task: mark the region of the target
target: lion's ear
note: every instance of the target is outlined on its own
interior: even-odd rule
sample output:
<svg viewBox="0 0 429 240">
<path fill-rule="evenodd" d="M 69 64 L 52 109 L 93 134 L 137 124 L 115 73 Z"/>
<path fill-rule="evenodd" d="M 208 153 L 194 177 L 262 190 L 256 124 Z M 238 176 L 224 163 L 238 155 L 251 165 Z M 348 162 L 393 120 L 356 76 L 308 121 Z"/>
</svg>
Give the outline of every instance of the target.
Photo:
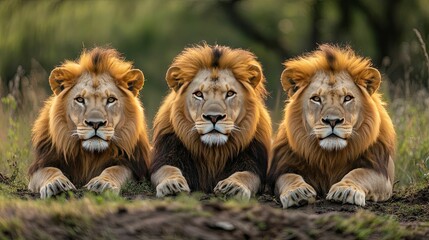
<svg viewBox="0 0 429 240">
<path fill-rule="evenodd" d="M 180 69 L 179 67 L 174 67 L 174 66 L 169 68 L 166 74 L 166 80 L 169 87 L 175 91 L 176 91 L 181 87 L 182 83 L 179 75 L 181 70 Z"/>
<path fill-rule="evenodd" d="M 71 80 L 75 76 L 69 71 L 63 67 L 58 67 L 53 70 L 52 71 L 49 77 L 49 82 L 51 89 L 54 93 L 55 95 L 59 95 L 63 89 L 67 88 L 65 84 L 67 80 Z"/>
<path fill-rule="evenodd" d="M 288 97 L 290 97 L 299 89 L 298 80 L 300 80 L 300 78 L 297 78 L 297 72 L 287 68 L 282 72 L 281 77 L 281 82 L 283 89 L 288 95 Z"/>
<path fill-rule="evenodd" d="M 371 67 L 369 67 L 362 72 L 358 80 L 360 85 L 364 86 L 370 95 L 371 95 L 375 92 L 376 92 L 379 87 L 381 83 L 381 76 L 380 72 L 376 69 Z"/>
<path fill-rule="evenodd" d="M 142 88 L 144 84 L 144 77 L 143 72 L 137 69 L 131 69 L 133 70 L 129 70 L 124 76 L 122 80 L 126 82 L 128 90 L 129 90 L 135 95 L 133 96 L 137 96 L 139 92 Z"/>
<path fill-rule="evenodd" d="M 249 81 L 253 88 L 255 88 L 261 81 L 263 77 L 262 70 L 260 66 L 256 65 L 250 65 L 248 70 L 251 74 Z"/>
</svg>

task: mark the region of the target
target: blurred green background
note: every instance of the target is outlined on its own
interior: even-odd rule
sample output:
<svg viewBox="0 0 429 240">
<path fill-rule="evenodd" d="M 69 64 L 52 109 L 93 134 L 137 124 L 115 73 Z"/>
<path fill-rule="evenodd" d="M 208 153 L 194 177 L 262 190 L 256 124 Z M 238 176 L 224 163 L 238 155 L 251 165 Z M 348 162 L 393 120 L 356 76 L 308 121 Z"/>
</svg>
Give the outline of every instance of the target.
<svg viewBox="0 0 429 240">
<path fill-rule="evenodd" d="M 0 96 L 2 100 L 0 127 L 8 130 L 0 132 L 0 143 L 1 162 L 8 163 L 0 165 L 0 178 L 2 173 L 10 178 L 14 173 L 23 171 L 31 157 L 30 129 L 39 108 L 50 94 L 47 78 L 51 70 L 65 60 L 78 58 L 82 49 L 109 45 L 117 49 L 145 73 L 146 83 L 140 95 L 146 110 L 146 116 L 150 125 L 163 96 L 169 91 L 163 77 L 172 59 L 186 47 L 205 41 L 210 44 L 217 44 L 250 50 L 257 55 L 264 68 L 270 94 L 267 103 L 272 116 L 275 130 L 282 116 L 283 102 L 286 96 L 282 92 L 279 77 L 283 68 L 281 64 L 284 60 L 315 49 L 319 43 L 333 43 L 352 46 L 359 54 L 372 58 L 375 65 L 385 75 L 382 90 L 398 132 L 398 176 L 402 183 L 417 182 L 428 178 L 429 160 L 429 132 L 428 128 L 429 110 L 428 78 L 429 60 L 425 58 L 427 42 L 429 35 L 429 3 L 425 0 L 266 0 L 165 0 L 119 1 L 97 0 L 90 1 L 54 0 L 28 1 L 20 0 L 1 0 L 0 5 Z"/>
</svg>

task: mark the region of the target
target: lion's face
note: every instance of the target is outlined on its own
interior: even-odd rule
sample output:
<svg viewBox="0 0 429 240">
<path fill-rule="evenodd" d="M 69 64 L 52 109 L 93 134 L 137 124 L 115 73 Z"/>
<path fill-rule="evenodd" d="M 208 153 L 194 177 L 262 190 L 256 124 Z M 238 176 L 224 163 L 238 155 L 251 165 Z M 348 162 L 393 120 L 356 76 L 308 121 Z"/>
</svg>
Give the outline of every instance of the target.
<svg viewBox="0 0 429 240">
<path fill-rule="evenodd" d="M 309 135 L 318 139 L 321 148 L 329 151 L 336 150 L 340 150 L 346 147 L 349 139 L 355 134 L 361 123 L 362 101 L 362 94 L 360 90 L 348 73 L 344 71 L 333 74 L 328 74 L 322 71 L 318 71 L 313 77 L 312 81 L 304 91 L 300 99 L 303 107 L 303 112 L 305 121 L 306 129 Z"/>
<path fill-rule="evenodd" d="M 95 152 L 100 152 L 106 150 L 109 146 L 110 141 L 115 138 L 115 130 L 118 124 L 121 120 L 123 105 L 123 101 L 124 95 L 116 85 L 113 78 L 108 74 L 95 75 L 86 73 L 79 77 L 75 86 L 69 92 L 67 98 L 67 114 L 73 126 L 73 135 L 77 135 L 81 141 L 83 148 L 88 151 Z"/>
<path fill-rule="evenodd" d="M 201 142 L 209 146 L 216 145 L 222 145 L 226 143 L 230 135 L 234 131 L 240 131 L 236 124 L 243 118 L 245 94 L 244 87 L 235 78 L 233 74 L 230 70 L 220 70 L 216 78 L 211 78 L 211 71 L 207 70 L 200 70 L 193 80 L 189 85 L 184 93 L 186 98 L 187 111 L 186 116 L 188 120 L 194 123 L 194 128 L 200 136 Z"/>
</svg>

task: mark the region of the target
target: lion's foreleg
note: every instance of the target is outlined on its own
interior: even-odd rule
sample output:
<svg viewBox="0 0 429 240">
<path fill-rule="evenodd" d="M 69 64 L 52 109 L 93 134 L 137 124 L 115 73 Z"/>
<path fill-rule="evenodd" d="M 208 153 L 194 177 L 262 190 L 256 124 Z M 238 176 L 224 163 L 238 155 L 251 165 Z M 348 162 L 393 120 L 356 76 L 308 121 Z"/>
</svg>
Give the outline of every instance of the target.
<svg viewBox="0 0 429 240">
<path fill-rule="evenodd" d="M 220 194 L 228 196 L 232 196 L 244 200 L 248 200 L 255 195 L 259 188 L 261 183 L 259 176 L 254 173 L 247 171 L 242 171 L 240 172 L 236 172 L 227 178 L 219 182 L 214 189 L 214 192 Z"/>
<path fill-rule="evenodd" d="M 358 168 L 353 170 L 344 176 L 342 180 L 332 186 L 327 196 L 327 199 L 335 201 L 363 206 L 365 205 L 365 200 L 380 201 L 384 201 L 390 198 L 392 194 L 393 184 L 393 161 L 390 160 L 388 168 L 388 177 L 383 174 L 372 169 L 362 168 Z"/>
<path fill-rule="evenodd" d="M 35 172 L 30 177 L 30 181 L 28 186 L 29 190 L 35 192 L 39 192 L 41 198 L 48 198 L 57 194 L 63 192 L 76 189 L 72 182 L 64 175 L 60 169 L 53 167 L 45 167 L 40 169 Z"/>
<path fill-rule="evenodd" d="M 275 186 L 275 190 L 278 194 L 283 207 L 284 208 L 288 208 L 294 206 L 301 206 L 306 204 L 315 202 L 317 194 L 315 190 L 312 186 L 305 182 L 305 181 L 301 175 L 291 173 L 287 173 L 280 176 L 277 180 Z"/>
<path fill-rule="evenodd" d="M 224 169 L 225 173 L 228 173 L 229 177 L 218 182 L 213 191 L 215 193 L 238 198 L 244 200 L 248 200 L 260 190 L 262 190 L 261 183 L 265 183 L 266 174 L 268 163 L 268 147 L 254 139 L 249 146 L 234 159 L 234 163 Z"/>
<path fill-rule="evenodd" d="M 151 176 L 151 180 L 154 186 L 156 186 L 156 196 L 161 197 L 174 194 L 181 192 L 191 192 L 187 182 L 180 169 L 176 167 L 168 165 L 164 165 Z"/>
<path fill-rule="evenodd" d="M 113 166 L 105 169 L 99 176 L 95 177 L 88 182 L 84 187 L 85 187 L 89 190 L 96 192 L 102 192 L 109 189 L 116 193 L 119 193 L 122 185 L 128 180 L 132 178 L 132 173 L 130 169 L 124 166 Z"/>
</svg>

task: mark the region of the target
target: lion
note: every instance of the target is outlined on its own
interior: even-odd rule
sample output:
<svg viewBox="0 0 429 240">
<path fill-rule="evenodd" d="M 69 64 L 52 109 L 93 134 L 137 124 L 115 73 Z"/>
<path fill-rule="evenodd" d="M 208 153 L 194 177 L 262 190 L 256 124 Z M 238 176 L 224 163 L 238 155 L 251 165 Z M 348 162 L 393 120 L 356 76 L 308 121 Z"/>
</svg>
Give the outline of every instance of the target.
<svg viewBox="0 0 429 240">
<path fill-rule="evenodd" d="M 30 182 L 28 188 L 34 192 L 39 192 L 41 198 L 47 198 L 65 191 L 72 190 L 82 186 L 90 191 L 101 192 L 108 189 L 118 194 L 121 187 L 129 178 L 141 179 L 148 176 L 150 164 L 149 149 L 150 149 L 143 109 L 137 96 L 144 83 L 144 75 L 140 70 L 134 69 L 131 62 L 125 61 L 121 55 L 114 49 L 97 47 L 89 51 L 84 50 L 77 61 L 66 61 L 60 66 L 54 69 L 49 76 L 49 81 L 53 94 L 43 107 L 32 129 L 32 140 L 35 158 L 29 169 Z"/>
<path fill-rule="evenodd" d="M 343 48 L 326 44 L 313 52 L 285 62 L 285 69 L 281 75 L 281 83 L 289 98 L 286 104 L 283 121 L 274 140 L 272 164 L 268 174 L 268 183 L 279 197 L 283 207 L 299 206 L 314 202 L 318 195 L 332 201 L 364 206 L 366 200 L 383 201 L 389 199 L 392 194 L 394 178 L 395 131 L 391 120 L 377 91 L 381 82 L 381 76 L 378 70 L 373 68 L 370 60 L 356 55 L 350 47 Z"/>
<path fill-rule="evenodd" d="M 156 196 L 160 197 L 177 194 L 181 192 L 201 191 L 208 193 L 247 200 L 264 187 L 268 164 L 271 139 L 271 120 L 263 101 L 266 95 L 265 80 L 262 70 L 262 66 L 251 52 L 240 49 L 232 49 L 226 46 L 202 44 L 184 49 L 173 61 L 166 74 L 166 80 L 171 90 L 159 110 L 154 120 L 151 180 L 156 189 Z"/>
</svg>

